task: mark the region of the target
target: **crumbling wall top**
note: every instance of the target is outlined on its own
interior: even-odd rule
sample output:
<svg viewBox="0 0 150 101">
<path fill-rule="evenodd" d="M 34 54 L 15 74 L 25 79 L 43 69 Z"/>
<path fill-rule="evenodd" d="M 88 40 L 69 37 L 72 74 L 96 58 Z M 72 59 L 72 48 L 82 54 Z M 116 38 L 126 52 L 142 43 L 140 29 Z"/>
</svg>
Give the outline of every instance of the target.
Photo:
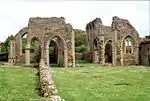
<svg viewBox="0 0 150 101">
<path fill-rule="evenodd" d="M 29 21 L 30 23 L 35 24 L 52 24 L 57 23 L 62 24 L 66 24 L 65 19 L 64 17 L 53 17 L 49 18 L 43 17 L 44 18 L 40 17 L 34 17 L 36 18 L 32 17 L 29 19 Z"/>
<path fill-rule="evenodd" d="M 127 19 L 123 19 L 116 16 L 115 15 L 112 19 L 112 23 L 111 26 L 112 30 L 115 30 L 120 31 L 118 32 L 124 34 L 122 35 L 127 34 L 132 34 L 136 36 L 139 36 L 138 32 L 136 30 L 130 23 Z"/>
</svg>

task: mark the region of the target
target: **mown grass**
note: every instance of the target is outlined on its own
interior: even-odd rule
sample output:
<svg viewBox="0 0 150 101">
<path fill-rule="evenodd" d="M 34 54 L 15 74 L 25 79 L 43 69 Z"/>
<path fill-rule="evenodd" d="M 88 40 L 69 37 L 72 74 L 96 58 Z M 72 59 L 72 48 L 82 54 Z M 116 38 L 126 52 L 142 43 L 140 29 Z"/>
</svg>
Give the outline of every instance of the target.
<svg viewBox="0 0 150 101">
<path fill-rule="evenodd" d="M 102 66 L 98 64 L 83 63 L 79 63 L 78 65 L 77 63 L 78 68 L 53 68 L 53 78 L 60 95 L 67 101 L 149 101 L 150 99 L 150 68 L 146 67 L 138 66 L 133 66 L 125 67 L 127 66 L 119 67 L 112 67 Z"/>
<path fill-rule="evenodd" d="M 62 67 L 57 68 L 57 65 L 54 64 L 50 66 L 52 66 L 53 74 L 53 79 L 57 89 L 60 96 L 66 100 L 64 101 L 149 101 L 150 97 L 150 69 L 149 67 L 137 66 L 110 67 L 97 64 L 86 63 L 86 62 L 81 61 L 76 63 L 77 67 L 78 68 L 60 68 Z M 36 85 L 37 87 L 38 82 L 36 74 L 38 69 L 26 67 L 22 68 L 23 67 L 12 67 L 14 68 L 9 67 L 5 68 L 6 67 L 0 67 L 0 101 L 41 101 L 45 100 L 43 97 L 39 96 L 38 92 L 35 91 Z"/>
<path fill-rule="evenodd" d="M 11 68 L 7 67 L 0 67 L 0 101 L 44 101 L 44 98 L 41 97 L 35 89 L 36 89 L 38 83 L 37 82 L 38 77 L 36 76 L 37 70 L 38 69 L 26 67 L 22 68 L 23 67 L 12 67 L 14 68 L 10 67 Z"/>
</svg>

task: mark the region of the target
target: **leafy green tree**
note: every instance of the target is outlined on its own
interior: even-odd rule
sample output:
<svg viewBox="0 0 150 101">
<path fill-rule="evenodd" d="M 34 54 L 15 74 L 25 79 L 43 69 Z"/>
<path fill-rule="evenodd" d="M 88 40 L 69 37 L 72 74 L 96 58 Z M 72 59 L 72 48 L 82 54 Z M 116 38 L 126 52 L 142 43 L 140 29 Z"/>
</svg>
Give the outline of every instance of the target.
<svg viewBox="0 0 150 101">
<path fill-rule="evenodd" d="M 1 50 L 1 52 L 8 52 L 8 45 L 10 40 L 14 40 L 16 38 L 12 35 L 10 36 L 6 39 L 2 45 Z"/>
<path fill-rule="evenodd" d="M 82 30 L 74 29 L 75 35 L 75 44 L 76 48 L 78 46 L 84 45 L 82 44 L 86 45 L 86 32 Z"/>
</svg>

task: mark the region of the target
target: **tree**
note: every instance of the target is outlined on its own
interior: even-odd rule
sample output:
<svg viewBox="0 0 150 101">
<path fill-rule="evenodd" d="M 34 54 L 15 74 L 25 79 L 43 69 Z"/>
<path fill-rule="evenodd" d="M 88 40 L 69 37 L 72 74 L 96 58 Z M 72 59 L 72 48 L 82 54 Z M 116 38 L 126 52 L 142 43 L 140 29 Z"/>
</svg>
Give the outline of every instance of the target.
<svg viewBox="0 0 150 101">
<path fill-rule="evenodd" d="M 8 37 L 4 42 L 2 45 L 1 50 L 1 52 L 8 52 L 8 48 L 7 48 L 10 41 L 10 40 L 14 40 L 16 38 L 12 35 L 8 36 Z"/>
</svg>

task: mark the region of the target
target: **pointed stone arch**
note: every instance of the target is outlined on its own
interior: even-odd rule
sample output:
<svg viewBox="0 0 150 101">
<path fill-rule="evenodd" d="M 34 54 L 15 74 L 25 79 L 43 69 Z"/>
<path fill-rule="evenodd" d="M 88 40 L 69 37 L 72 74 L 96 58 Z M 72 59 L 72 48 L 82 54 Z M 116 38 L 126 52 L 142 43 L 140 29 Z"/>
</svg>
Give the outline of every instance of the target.
<svg viewBox="0 0 150 101">
<path fill-rule="evenodd" d="M 37 37 L 33 37 L 31 38 L 27 38 L 27 40 L 25 52 L 25 62 L 28 66 L 31 62 L 30 53 L 30 48 L 31 44 L 33 41 L 37 41 L 39 46 L 40 51 L 41 55 L 40 53 L 41 58 L 43 55 L 43 48 L 41 40 Z M 40 60 L 39 59 L 39 61 L 40 61 Z"/>
<path fill-rule="evenodd" d="M 138 50 L 138 44 L 136 40 L 133 35 L 125 35 L 127 36 L 123 37 L 121 44 L 121 51 L 122 65 L 133 65 L 137 63 L 138 59 L 138 52 L 139 48 Z M 126 46 L 126 41 L 128 43 Z"/>
<path fill-rule="evenodd" d="M 112 65 L 113 61 L 113 53 L 112 40 L 107 40 L 105 43 L 105 63 L 111 63 Z"/>
<path fill-rule="evenodd" d="M 48 40 L 46 42 L 44 48 L 45 46 L 45 52 L 46 50 L 45 54 L 46 53 L 44 57 L 45 59 L 45 65 L 46 63 L 49 67 L 50 62 L 49 57 L 49 45 L 51 41 L 55 38 L 57 38 L 55 40 L 57 44 L 58 48 L 58 64 L 61 66 L 67 67 L 67 58 L 68 60 L 67 53 L 67 46 L 66 42 L 62 36 L 58 35 L 52 35 L 54 36 L 49 36 Z"/>
</svg>

